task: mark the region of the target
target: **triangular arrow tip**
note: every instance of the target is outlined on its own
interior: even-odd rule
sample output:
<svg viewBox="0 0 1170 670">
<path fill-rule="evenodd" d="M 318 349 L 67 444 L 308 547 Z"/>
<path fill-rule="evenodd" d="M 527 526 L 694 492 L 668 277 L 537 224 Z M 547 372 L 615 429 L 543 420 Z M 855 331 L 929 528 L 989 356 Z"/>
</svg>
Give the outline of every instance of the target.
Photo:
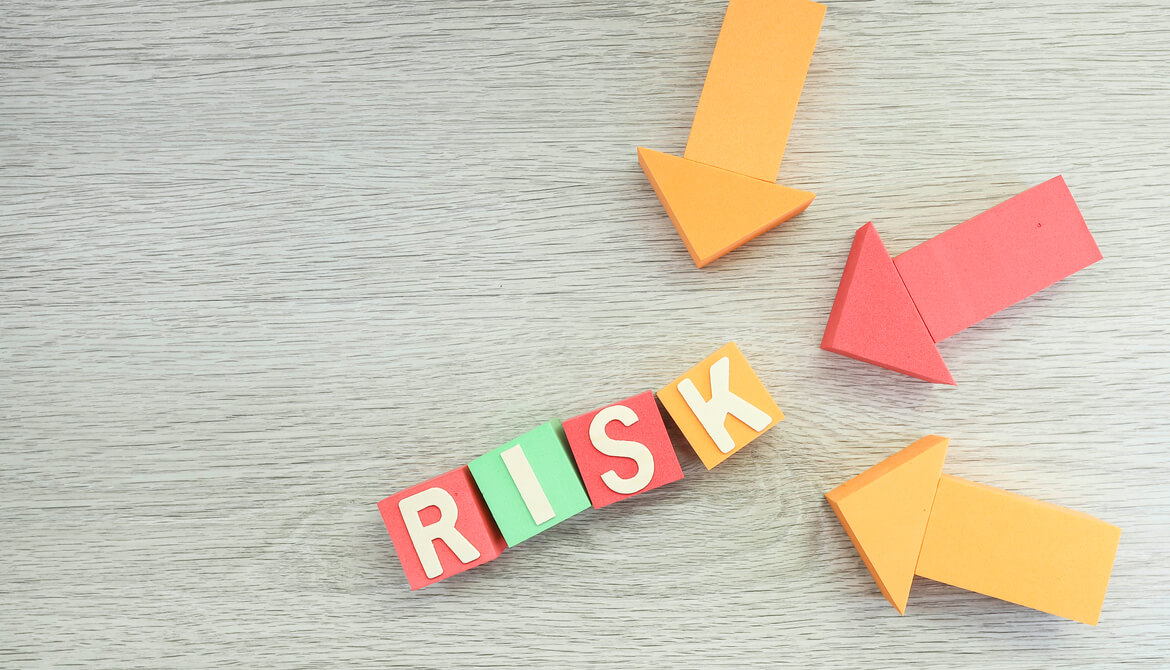
<svg viewBox="0 0 1170 670">
<path fill-rule="evenodd" d="M 702 267 L 755 237 L 804 211 L 816 196 L 812 193 L 790 188 L 691 160 L 639 147 L 637 151 L 640 165 L 697 266 Z"/>
<path fill-rule="evenodd" d="M 948 438 L 932 435 L 919 440 L 826 494 L 828 501 L 883 595 L 900 613 L 904 613 L 949 442 Z"/>
<path fill-rule="evenodd" d="M 924 380 L 928 382 L 955 385 L 954 381 L 876 229 L 872 223 L 868 223 L 856 232 L 821 345 L 823 349 Z"/>
</svg>

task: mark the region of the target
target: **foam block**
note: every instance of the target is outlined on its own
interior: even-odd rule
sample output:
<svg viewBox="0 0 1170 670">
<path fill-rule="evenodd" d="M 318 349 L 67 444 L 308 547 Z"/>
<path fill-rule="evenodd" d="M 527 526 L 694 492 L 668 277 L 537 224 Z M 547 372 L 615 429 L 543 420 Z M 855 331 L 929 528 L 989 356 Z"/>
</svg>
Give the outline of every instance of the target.
<svg viewBox="0 0 1170 670">
<path fill-rule="evenodd" d="M 944 474 L 939 483 L 916 570 L 921 576 L 1091 625 L 1097 625 L 1120 537 L 1120 529 L 1089 515 Z"/>
<path fill-rule="evenodd" d="M 814 194 L 763 181 L 667 154 L 638 147 L 639 162 L 697 266 L 703 267 L 724 254 L 803 211 L 814 199 Z"/>
<path fill-rule="evenodd" d="M 657 393 L 659 399 L 709 471 L 784 418 L 781 411 L 734 342 L 730 342 Z"/>
<path fill-rule="evenodd" d="M 730 0 L 700 98 L 685 151 L 685 158 L 770 182 L 776 179 L 798 102 L 825 12 L 825 6 L 806 0 Z"/>
<path fill-rule="evenodd" d="M 570 455 L 559 421 L 553 420 L 472 461 L 468 467 L 494 519 L 508 546 L 513 546 L 588 508 L 590 502 Z"/>
<path fill-rule="evenodd" d="M 1101 259 L 1101 254 L 1063 178 L 1059 176 L 1026 191 L 896 257 L 894 263 L 934 340 L 940 341 Z"/>
<path fill-rule="evenodd" d="M 919 440 L 825 495 L 882 593 L 900 612 L 904 613 L 943 464 L 948 443 L 948 438 L 931 435 Z"/>
<path fill-rule="evenodd" d="M 478 491 L 468 468 L 464 466 L 381 500 L 378 507 L 411 588 L 417 590 L 491 560 L 498 556 L 507 547 Z"/>
<path fill-rule="evenodd" d="M 821 345 L 823 349 L 934 383 L 951 384 L 955 383 L 873 224 L 868 223 L 856 232 Z"/>
<path fill-rule="evenodd" d="M 652 391 L 647 391 L 624 400 L 565 421 L 564 430 L 574 458 L 592 504 L 598 508 L 683 478 L 683 473 Z"/>
</svg>

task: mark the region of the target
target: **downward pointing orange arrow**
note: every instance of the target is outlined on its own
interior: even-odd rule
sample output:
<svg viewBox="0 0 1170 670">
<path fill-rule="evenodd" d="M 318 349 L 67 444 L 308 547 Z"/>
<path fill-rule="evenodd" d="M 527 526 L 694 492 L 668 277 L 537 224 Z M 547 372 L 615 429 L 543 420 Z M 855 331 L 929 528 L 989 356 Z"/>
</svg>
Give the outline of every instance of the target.
<svg viewBox="0 0 1170 670">
<path fill-rule="evenodd" d="M 814 194 L 774 184 L 825 11 L 825 6 L 806 0 L 731 0 L 716 44 L 683 159 L 638 147 L 639 163 L 699 268 L 802 211 L 813 201 Z"/>
</svg>

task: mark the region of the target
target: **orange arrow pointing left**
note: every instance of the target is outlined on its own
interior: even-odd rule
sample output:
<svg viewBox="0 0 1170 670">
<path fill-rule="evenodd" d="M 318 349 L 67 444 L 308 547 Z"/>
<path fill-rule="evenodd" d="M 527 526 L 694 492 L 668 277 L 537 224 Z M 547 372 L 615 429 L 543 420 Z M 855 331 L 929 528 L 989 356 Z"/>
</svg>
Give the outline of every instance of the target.
<svg viewBox="0 0 1170 670">
<path fill-rule="evenodd" d="M 1098 623 L 1121 532 L 1119 528 L 1089 515 L 941 473 L 949 440 L 932 434 L 918 441 L 825 495 L 884 596 L 903 614 L 913 579 L 916 575 L 1092 625 Z"/>
<path fill-rule="evenodd" d="M 702 267 L 756 236 L 803 211 L 812 201 L 815 194 L 774 184 L 826 8 L 808 0 L 731 0 L 716 44 L 683 159 L 638 147 L 639 162 L 698 267 Z"/>
</svg>

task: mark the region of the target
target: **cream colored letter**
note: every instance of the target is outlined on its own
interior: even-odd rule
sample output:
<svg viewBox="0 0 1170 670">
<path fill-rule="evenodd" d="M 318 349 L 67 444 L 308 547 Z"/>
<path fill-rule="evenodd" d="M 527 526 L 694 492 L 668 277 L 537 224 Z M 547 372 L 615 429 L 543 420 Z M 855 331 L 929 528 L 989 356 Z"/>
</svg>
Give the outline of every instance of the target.
<svg viewBox="0 0 1170 670">
<path fill-rule="evenodd" d="M 685 379 L 678 385 L 678 389 L 683 398 L 722 453 L 732 452 L 736 444 L 724 426 L 727 415 L 732 415 L 757 432 L 763 430 L 771 421 L 770 415 L 729 391 L 729 358 L 723 357 L 710 366 L 711 400 L 704 400 L 691 379 Z"/>
<path fill-rule="evenodd" d="M 631 458 L 639 468 L 635 474 L 627 479 L 622 478 L 612 469 L 600 475 L 604 484 L 616 493 L 629 495 L 638 492 L 650 483 L 654 473 L 654 461 L 652 453 L 645 445 L 634 441 L 612 439 L 605 433 L 605 428 L 610 422 L 617 421 L 628 427 L 638 421 L 638 415 L 627 406 L 615 405 L 599 411 L 590 423 L 589 436 L 594 447 L 602 453 L 609 456 Z"/>
<path fill-rule="evenodd" d="M 501 452 L 501 458 L 520 494 L 535 524 L 539 525 L 555 517 L 555 513 L 548 499 L 520 445 L 516 445 Z"/>
<path fill-rule="evenodd" d="M 428 578 L 434 578 L 443 573 L 442 566 L 434 547 L 435 540 L 442 540 L 463 564 L 472 562 L 480 557 L 480 553 L 473 544 L 457 530 L 455 525 L 458 517 L 458 506 L 449 492 L 439 487 L 433 487 L 402 499 L 399 503 L 399 510 L 425 573 Z M 440 513 L 439 519 L 425 527 L 421 522 L 420 514 L 422 510 L 432 506 L 438 508 Z"/>
</svg>

